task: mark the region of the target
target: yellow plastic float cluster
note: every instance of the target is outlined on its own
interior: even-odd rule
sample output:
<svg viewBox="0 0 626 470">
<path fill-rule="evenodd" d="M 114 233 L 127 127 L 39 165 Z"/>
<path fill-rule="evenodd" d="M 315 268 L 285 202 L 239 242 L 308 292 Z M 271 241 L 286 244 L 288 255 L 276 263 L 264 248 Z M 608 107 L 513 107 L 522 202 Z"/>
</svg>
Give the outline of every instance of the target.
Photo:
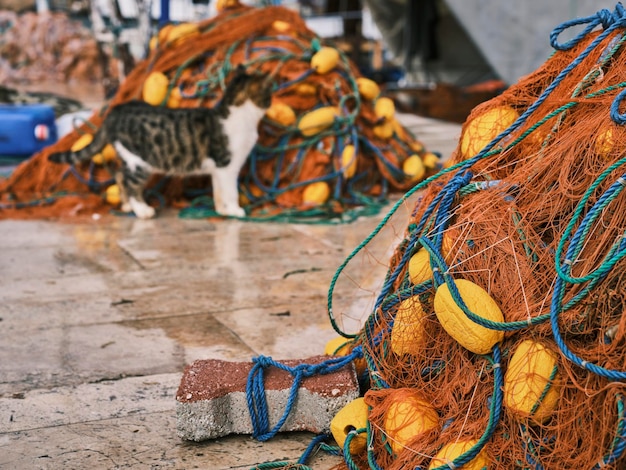
<svg viewBox="0 0 626 470">
<path fill-rule="evenodd" d="M 359 96 L 371 105 L 377 120 L 373 125 L 372 131 L 375 137 L 384 141 L 392 138 L 394 134 L 407 144 L 413 153 L 406 158 L 401 165 L 407 181 L 417 182 L 424 178 L 427 171 L 436 169 L 440 158 L 434 153 L 424 153 L 422 144 L 414 141 L 396 119 L 396 112 L 393 100 L 381 95 L 380 87 L 373 80 L 363 77 L 357 77 L 356 82 Z M 342 112 L 338 106 L 324 106 L 303 112 L 295 110 L 276 96 L 266 114 L 267 121 L 285 129 L 294 127 L 303 138 L 310 138 L 330 129 L 341 118 Z M 145 102 L 155 106 L 180 107 L 183 99 L 179 87 L 163 72 L 153 71 L 145 79 L 142 88 L 141 97 Z M 184 23 L 177 25 L 165 25 L 150 42 L 151 49 L 175 47 L 199 33 L 198 25 L 193 23 Z M 335 47 L 326 46 L 320 48 L 311 56 L 309 65 L 311 70 L 318 76 L 327 75 L 341 66 L 342 55 Z M 349 179 L 355 175 L 359 166 L 359 153 L 353 144 L 348 143 L 341 151 L 340 168 L 344 178 Z M 305 188 L 302 201 L 303 205 L 315 205 L 324 204 L 330 198 L 331 190 L 327 183 L 319 182 Z M 303 81 L 292 86 L 292 90 L 304 98 L 318 95 L 319 86 L 312 82 Z M 290 34 L 293 28 L 287 21 L 275 20 L 270 27 L 278 34 Z M 233 8 L 238 2 L 221 0 L 222 9 Z"/>
<path fill-rule="evenodd" d="M 560 394 L 559 356 L 540 341 L 528 339 L 520 342 L 506 352 L 501 366 L 504 370 L 503 403 L 504 410 L 522 423 L 538 424 L 545 423 L 553 416 L 558 405 Z M 490 353 L 495 345 L 504 342 L 504 332 L 484 327 L 471 320 L 455 299 L 448 284 L 444 283 L 436 288 L 432 305 L 434 313 L 443 330 L 471 353 L 482 355 Z M 404 394 L 396 401 L 391 401 L 385 415 L 383 430 L 392 451 L 397 455 L 415 438 L 425 432 L 435 429 L 440 425 L 437 411 L 417 390 L 411 395 Z M 424 323 L 428 314 L 422 299 L 417 295 L 401 301 L 396 308 L 390 339 L 390 351 L 397 356 L 417 356 L 428 339 L 425 332 Z M 454 280 L 458 295 L 467 308 L 477 316 L 495 323 L 504 323 L 504 315 L 497 303 L 486 290 L 471 281 L 459 278 Z M 465 439 L 445 444 L 432 459 L 428 468 L 432 469 L 450 463 L 476 445 L 478 439 Z M 415 253 L 409 263 L 409 276 L 412 283 L 419 284 L 433 277 L 429 254 L 423 247 Z M 476 470 L 492 467 L 487 451 L 484 447 L 473 460 L 465 464 L 462 468 Z M 447 234 L 443 234 L 442 254 L 446 261 L 450 259 L 454 242 Z M 368 410 L 361 405 L 358 418 L 350 416 L 356 426 L 365 427 L 361 424 L 367 417 Z M 338 415 L 335 429 L 352 429 L 347 421 L 342 421 L 347 415 Z M 355 447 L 354 452 L 363 452 L 362 447 Z"/>
</svg>

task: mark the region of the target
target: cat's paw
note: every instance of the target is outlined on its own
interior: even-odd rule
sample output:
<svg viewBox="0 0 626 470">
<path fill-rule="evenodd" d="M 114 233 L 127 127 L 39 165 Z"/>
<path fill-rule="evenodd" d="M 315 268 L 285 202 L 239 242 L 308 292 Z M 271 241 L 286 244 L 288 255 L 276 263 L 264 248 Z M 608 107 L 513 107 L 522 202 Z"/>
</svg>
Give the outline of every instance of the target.
<svg viewBox="0 0 626 470">
<path fill-rule="evenodd" d="M 153 207 L 146 205 L 143 206 L 135 209 L 133 211 L 138 218 L 143 219 L 149 219 L 154 217 L 156 213 L 155 209 Z"/>
<path fill-rule="evenodd" d="M 127 203 L 123 203 L 121 207 L 121 211 L 125 213 L 129 213 L 132 212 L 132 208 L 130 204 L 131 203 L 125 202 Z"/>
<path fill-rule="evenodd" d="M 246 216 L 245 210 L 242 208 L 238 206 L 228 206 L 217 210 L 220 215 L 234 217 L 242 218 Z"/>
<path fill-rule="evenodd" d="M 156 212 L 154 208 L 146 204 L 131 197 L 130 200 L 130 205 L 136 217 L 143 219 L 149 219 L 154 217 Z"/>
</svg>

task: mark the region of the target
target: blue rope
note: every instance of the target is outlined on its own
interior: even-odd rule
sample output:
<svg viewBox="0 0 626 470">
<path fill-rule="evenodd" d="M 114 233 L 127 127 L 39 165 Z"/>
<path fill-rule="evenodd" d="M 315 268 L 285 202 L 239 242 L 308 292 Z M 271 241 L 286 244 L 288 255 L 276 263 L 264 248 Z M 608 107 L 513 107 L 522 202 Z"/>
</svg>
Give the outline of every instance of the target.
<svg viewBox="0 0 626 470">
<path fill-rule="evenodd" d="M 297 77 L 289 81 L 287 81 L 281 84 L 277 87 L 277 90 L 281 90 L 286 88 L 305 79 L 314 73 L 316 71 L 313 69 L 309 69 L 307 70 Z"/>
<path fill-rule="evenodd" d="M 297 462 L 299 464 L 306 464 L 310 457 L 313 452 L 318 445 L 330 438 L 330 434 L 319 434 L 311 441 L 306 449 Z"/>
<path fill-rule="evenodd" d="M 613 12 L 606 9 L 600 10 L 594 14 L 586 17 L 573 19 L 564 22 L 553 30 L 550 35 L 550 43 L 553 48 L 560 51 L 564 51 L 570 49 L 576 45 L 594 29 L 600 25 L 606 30 L 613 30 L 619 27 L 626 26 L 626 13 L 621 3 L 618 3 Z M 584 30 L 572 39 L 562 44 L 558 43 L 558 37 L 562 32 L 571 27 L 586 24 L 587 24 Z"/>
<path fill-rule="evenodd" d="M 303 379 L 316 375 L 323 375 L 332 373 L 344 367 L 361 355 L 359 351 L 354 351 L 350 354 L 342 357 L 333 358 L 318 364 L 300 364 L 294 367 L 290 367 L 265 356 L 259 356 L 252 359 L 254 364 L 248 376 L 246 387 L 246 396 L 253 428 L 253 437 L 262 442 L 270 439 L 278 433 L 289 416 L 296 401 L 299 388 Z M 293 376 L 293 381 L 284 413 L 274 427 L 270 430 L 269 417 L 269 410 L 265 394 L 264 379 L 264 370 L 269 367 L 275 367 L 287 372 Z"/>
<path fill-rule="evenodd" d="M 613 121 L 620 125 L 626 124 L 626 113 L 620 113 L 619 108 L 621 103 L 626 96 L 626 90 L 623 90 L 616 96 L 611 105 L 610 110 L 610 116 Z"/>
<path fill-rule="evenodd" d="M 331 325 L 338 334 L 349 338 L 355 336 L 342 331 L 338 326 L 334 318 L 332 303 L 332 296 L 335 285 L 342 271 L 353 258 L 378 234 L 401 205 L 416 192 L 424 188 L 433 181 L 448 173 L 459 169 L 459 174 L 472 167 L 475 163 L 500 151 L 496 149 L 492 150 L 497 143 L 523 124 L 529 116 L 536 111 L 570 72 L 576 67 L 615 29 L 620 26 L 622 20 L 614 22 L 602 33 L 595 38 L 579 55 L 576 59 L 563 69 L 532 105 L 528 107 L 524 113 L 510 126 L 499 134 L 480 151 L 477 155 L 440 172 L 424 180 L 415 186 L 400 199 L 396 203 L 385 217 L 363 242 L 348 256 L 335 272 L 329 288 L 327 299 L 328 313 Z M 565 23 L 560 28 L 556 28 L 556 37 L 563 30 L 572 25 Z M 623 16 L 623 8 L 616 8 L 616 17 Z M 594 24 L 588 32 L 600 23 L 605 24 L 601 21 Z M 598 15 L 606 19 L 606 14 L 602 13 Z M 423 219 L 429 216 L 425 214 Z"/>
<path fill-rule="evenodd" d="M 615 381 L 619 381 L 626 380 L 626 372 L 611 369 L 607 369 L 582 359 L 572 352 L 566 344 L 560 333 L 560 329 L 558 323 L 559 314 L 563 311 L 561 306 L 564 293 L 564 282 L 561 277 L 557 277 L 554 287 L 553 298 L 552 296 L 550 311 L 550 321 L 554 338 L 561 352 L 565 357 L 578 366 L 587 370 L 595 374 L 609 379 Z"/>
<path fill-rule="evenodd" d="M 424 228 L 430 214 L 432 214 L 439 205 L 441 212 L 447 212 L 458 190 L 467 184 L 471 178 L 471 173 L 462 174 L 459 172 L 449 181 L 428 206 L 420 223 L 415 227 L 411 240 L 400 261 L 390 276 L 385 281 L 374 307 L 375 312 L 381 305 L 388 295 L 400 273 L 418 246 L 418 237 Z"/>
<path fill-rule="evenodd" d="M 571 235 L 574 226 L 580 217 L 591 195 L 604 180 L 618 167 L 626 163 L 625 157 L 607 168 L 588 189 L 577 206 L 571 219 L 559 242 L 555 255 L 555 263 L 558 276 L 555 283 L 550 309 L 550 320 L 554 338 L 564 356 L 577 365 L 597 375 L 616 381 L 626 380 L 626 372 L 604 368 L 579 357 L 570 350 L 561 335 L 558 322 L 559 314 L 566 310 L 562 304 L 565 293 L 565 283 L 578 284 L 589 281 L 597 282 L 605 276 L 616 263 L 626 256 L 626 238 L 623 237 L 613 245 L 609 252 L 598 268 L 584 276 L 577 278 L 570 276 L 572 264 L 584 246 L 584 238 L 590 230 L 592 224 L 609 203 L 619 195 L 626 185 L 625 174 L 621 177 L 608 188 L 591 208 L 579 225 L 576 231 Z M 564 245 L 569 239 L 570 243 L 565 255 L 565 259 L 561 262 Z"/>
</svg>

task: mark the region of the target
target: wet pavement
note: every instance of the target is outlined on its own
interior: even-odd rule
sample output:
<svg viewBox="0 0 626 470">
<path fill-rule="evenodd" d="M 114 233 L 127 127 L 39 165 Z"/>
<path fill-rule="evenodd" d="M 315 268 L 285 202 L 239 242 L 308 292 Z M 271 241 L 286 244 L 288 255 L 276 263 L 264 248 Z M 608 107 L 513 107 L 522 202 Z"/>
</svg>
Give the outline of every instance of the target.
<svg viewBox="0 0 626 470">
<path fill-rule="evenodd" d="M 261 224 L 234 220 L 191 220 L 178 218 L 175 211 L 165 210 L 154 220 L 109 216 L 96 220 L 67 223 L 38 221 L 0 221 L 0 468 L 15 469 L 162 469 L 244 469 L 273 460 L 297 460 L 313 436 L 308 433 L 285 433 L 263 444 L 247 436 L 235 436 L 198 444 L 181 441 L 176 435 L 175 394 L 184 366 L 196 359 L 248 360 L 259 353 L 278 359 L 304 358 L 321 353 L 326 342 L 337 335 L 330 326 L 326 307 L 329 284 L 338 266 L 381 220 L 385 213 L 346 225 Z M 369 313 L 384 276 L 391 251 L 402 236 L 413 204 L 408 202 L 369 246 L 349 264 L 334 291 L 333 306 L 344 329 L 356 332 Z M 448 155 L 456 145 L 460 126 L 409 116 L 402 117 L 430 149 Z M 338 457 L 318 455 L 311 462 L 312 468 L 326 470 L 338 463 Z"/>
</svg>

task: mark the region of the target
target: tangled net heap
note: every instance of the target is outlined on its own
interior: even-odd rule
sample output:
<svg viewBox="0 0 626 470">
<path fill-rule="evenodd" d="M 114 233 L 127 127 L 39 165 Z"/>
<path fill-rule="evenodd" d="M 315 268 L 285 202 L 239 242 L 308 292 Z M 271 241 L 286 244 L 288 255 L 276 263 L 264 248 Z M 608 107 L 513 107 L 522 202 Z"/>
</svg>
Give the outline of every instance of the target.
<svg viewBox="0 0 626 470">
<path fill-rule="evenodd" d="M 623 191 L 626 186 L 626 102 L 626 11 L 619 4 L 613 12 L 603 10 L 589 17 L 564 23 L 553 31 L 550 44 L 557 50 L 544 65 L 500 96 L 475 108 L 466 122 L 451 167 L 428 179 L 414 189 L 427 188 L 416 206 L 405 237 L 390 261 L 388 274 L 374 310 L 350 345 L 353 358 L 364 357 L 371 388 L 365 394 L 367 423 L 346 437 L 343 456 L 350 469 L 465 468 L 512 468 L 560 469 L 625 468 L 626 439 L 626 314 L 626 198 Z M 559 34 L 577 24 L 585 29 L 571 41 L 559 43 Z M 378 229 L 340 266 L 333 283 L 356 253 L 377 233 Z M 361 437 L 367 444 L 351 456 L 348 446 Z M 345 337 L 333 315 L 331 286 L 328 308 L 334 328 Z"/>
<path fill-rule="evenodd" d="M 240 177 L 242 202 L 248 213 L 266 219 L 282 214 L 299 214 L 344 220 L 349 209 L 357 207 L 365 208 L 352 216 L 378 210 L 390 190 L 406 190 L 421 180 L 428 171 L 435 173 L 436 155 L 430 154 L 430 170 L 423 168 L 422 159 L 427 153 L 421 143 L 392 117 L 379 118 L 374 111 L 375 101 L 362 99 L 357 83 L 358 71 L 341 52 L 339 63 L 328 73 L 317 73 L 310 65 L 311 58 L 320 47 L 319 40 L 307 27 L 297 13 L 281 7 L 253 8 L 238 6 L 198 25 L 184 25 L 175 38 L 163 32 L 146 60 L 140 62 L 124 82 L 107 107 L 92 117 L 88 123 L 34 157 L 16 170 L 12 178 L 0 186 L 5 216 L 20 216 L 15 208 L 20 208 L 23 214 L 55 215 L 76 207 L 78 196 L 83 212 L 91 212 L 105 206 L 101 194 L 112 183 L 110 171 L 93 163 L 80 168 L 59 167 L 47 161 L 48 154 L 69 149 L 83 133 L 92 133 L 98 128 L 110 107 L 145 96 L 148 77 L 156 73 L 162 73 L 167 83 L 164 99 L 157 99 L 160 105 L 183 107 L 212 106 L 221 98 L 221 94 L 237 65 L 244 64 L 246 68 L 274 74 L 277 86 L 272 101 L 291 107 L 297 119 L 318 107 L 335 106 L 341 111 L 328 128 L 312 135 L 302 135 L 295 122 L 287 125 L 265 118 L 259 128 L 259 141 Z M 187 206 L 186 200 L 193 200 L 181 215 L 191 217 L 214 215 L 208 196 L 209 178 L 153 178 L 149 193 L 161 203 Z M 354 174 L 347 175 L 347 164 L 341 160 L 346 145 L 354 145 L 357 165 Z M 321 182 L 326 183 L 320 195 L 311 204 L 303 200 L 303 193 L 309 185 Z M 413 156 L 419 160 L 418 171 L 405 173 L 404 164 Z M 393 130 L 387 135 L 376 134 L 382 126 Z"/>
<path fill-rule="evenodd" d="M 102 74 L 99 59 L 98 45 L 90 30 L 79 22 L 69 19 L 64 13 L 26 13 L 19 15 L 10 11 L 0 11 L 0 84 L 51 81 L 74 82 L 99 80 Z"/>
</svg>

